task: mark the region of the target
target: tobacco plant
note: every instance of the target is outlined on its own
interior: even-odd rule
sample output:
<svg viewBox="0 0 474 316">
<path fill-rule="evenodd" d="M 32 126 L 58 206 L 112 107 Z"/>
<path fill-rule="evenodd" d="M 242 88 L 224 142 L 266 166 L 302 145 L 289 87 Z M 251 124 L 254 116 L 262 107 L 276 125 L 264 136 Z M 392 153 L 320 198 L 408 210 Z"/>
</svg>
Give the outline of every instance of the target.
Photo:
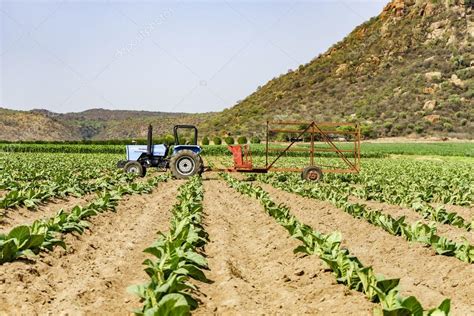
<svg viewBox="0 0 474 316">
<path fill-rule="evenodd" d="M 408 240 L 422 243 L 431 246 L 440 255 L 453 256 L 462 261 L 469 263 L 474 263 L 474 245 L 469 244 L 467 241 L 461 243 L 449 240 L 436 234 L 436 226 L 422 223 L 418 221 L 410 224 L 405 222 L 405 216 L 395 218 L 378 210 L 373 210 L 362 204 L 349 202 L 349 194 L 342 190 L 336 186 L 329 186 L 325 184 L 313 184 L 289 175 L 282 178 L 279 174 L 267 175 L 259 175 L 258 179 L 275 187 L 292 193 L 296 193 L 302 196 L 329 201 L 337 207 L 356 218 L 365 220 L 371 224 L 382 228 L 389 233 L 396 236 L 401 236 Z"/>
<path fill-rule="evenodd" d="M 148 193 L 159 183 L 166 180 L 168 176 L 160 176 L 149 179 L 147 182 L 139 183 L 134 183 L 126 185 L 119 185 L 112 190 L 99 193 L 94 201 L 84 207 L 78 205 L 73 207 L 69 213 L 62 209 L 58 211 L 56 215 L 48 219 L 42 219 L 34 221 L 31 225 L 21 225 L 14 228 L 7 234 L 0 234 L 0 264 L 5 262 L 12 261 L 21 257 L 30 257 L 38 253 L 42 250 L 49 250 L 58 245 L 66 249 L 65 243 L 61 239 L 61 234 L 72 232 L 76 232 L 82 234 L 89 225 L 88 218 L 108 210 L 114 210 L 122 196 L 126 194 L 139 194 Z"/>
<path fill-rule="evenodd" d="M 264 207 L 266 212 L 290 232 L 292 237 L 302 241 L 302 245 L 296 248 L 294 252 L 302 252 L 306 254 L 316 254 L 327 264 L 339 283 L 344 284 L 352 290 L 363 292 L 371 302 L 380 302 L 380 307 L 373 311 L 379 315 L 391 315 L 396 316 L 413 315 L 417 316 L 428 315 L 449 315 L 450 309 L 450 300 L 446 299 L 436 308 L 425 310 L 420 303 L 414 296 L 402 297 L 399 293 L 398 287 L 400 279 L 387 279 L 374 273 L 372 268 L 364 266 L 357 257 L 350 254 L 349 250 L 341 247 L 342 236 L 337 232 L 325 235 L 298 221 L 290 212 L 290 208 L 283 204 L 277 204 L 272 201 L 268 193 L 261 188 L 238 180 L 223 172 L 221 175 L 231 187 L 241 193 L 258 199 Z"/>
<path fill-rule="evenodd" d="M 166 234 L 159 232 L 157 240 L 148 248 L 143 251 L 155 257 L 151 259 L 147 259 L 142 263 L 146 266 L 145 271 L 151 279 L 148 283 L 129 287 L 129 291 L 139 296 L 143 304 L 142 308 L 135 310 L 135 315 L 187 315 L 193 309 L 197 307 L 197 302 L 192 295 L 196 288 L 189 280 L 192 279 L 204 282 L 208 282 L 203 270 L 207 268 L 207 261 L 200 252 L 207 241 L 208 237 L 202 226 L 202 206 L 203 192 L 201 178 L 193 177 L 180 187 L 180 192 L 177 198 L 178 202 L 173 206 L 170 232 Z"/>
</svg>

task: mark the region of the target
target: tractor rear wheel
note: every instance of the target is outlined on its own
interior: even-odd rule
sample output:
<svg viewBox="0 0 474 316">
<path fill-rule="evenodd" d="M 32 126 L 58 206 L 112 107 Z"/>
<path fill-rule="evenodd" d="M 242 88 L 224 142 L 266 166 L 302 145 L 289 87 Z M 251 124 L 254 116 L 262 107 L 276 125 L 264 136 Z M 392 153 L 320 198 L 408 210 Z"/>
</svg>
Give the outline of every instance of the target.
<svg viewBox="0 0 474 316">
<path fill-rule="evenodd" d="M 171 157 L 170 162 L 170 168 L 173 176 L 179 179 L 185 179 L 199 173 L 201 169 L 202 163 L 201 157 L 194 152 L 190 150 L 182 150 L 177 153 Z"/>
<path fill-rule="evenodd" d="M 201 156 L 199 156 L 199 158 L 201 166 L 199 172 L 200 176 L 204 171 L 204 167 L 205 168 L 203 160 Z"/>
<path fill-rule="evenodd" d="M 126 163 L 124 167 L 124 172 L 129 173 L 133 173 L 139 176 L 144 177 L 146 174 L 146 168 L 145 168 L 137 161 L 131 161 L 127 163 Z"/>
<path fill-rule="evenodd" d="M 304 169 L 301 175 L 301 176 L 303 180 L 316 181 L 321 181 L 323 178 L 323 174 L 322 170 L 318 167 L 313 166 L 309 166 Z"/>
</svg>

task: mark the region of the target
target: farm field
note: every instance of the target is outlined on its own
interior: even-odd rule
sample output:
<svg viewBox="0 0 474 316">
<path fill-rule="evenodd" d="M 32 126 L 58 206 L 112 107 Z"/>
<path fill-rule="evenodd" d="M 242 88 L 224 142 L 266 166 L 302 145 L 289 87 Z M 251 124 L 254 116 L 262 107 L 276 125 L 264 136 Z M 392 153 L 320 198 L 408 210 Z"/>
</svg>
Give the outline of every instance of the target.
<svg viewBox="0 0 474 316">
<path fill-rule="evenodd" d="M 392 315 L 420 315 L 422 309 L 428 314 L 474 315 L 474 161 L 462 146 L 434 156 L 402 155 L 362 159 L 361 174 L 326 174 L 320 183 L 302 181 L 297 173 L 235 174 L 209 172 L 187 180 L 175 180 L 167 173 L 150 170 L 144 179 L 125 174 L 114 165 L 123 155 L 106 153 L 0 152 L 0 313 L 9 315 L 56 314 L 129 315 L 134 309 L 137 314 L 269 314 L 368 315 L 383 311 Z M 230 165 L 230 158 L 221 154 L 204 156 L 206 165 Z M 284 157 L 279 166 L 302 165 L 307 157 Z M 318 157 L 318 162 L 334 162 L 332 157 Z M 254 163 L 263 163 L 264 156 L 255 155 Z"/>
</svg>

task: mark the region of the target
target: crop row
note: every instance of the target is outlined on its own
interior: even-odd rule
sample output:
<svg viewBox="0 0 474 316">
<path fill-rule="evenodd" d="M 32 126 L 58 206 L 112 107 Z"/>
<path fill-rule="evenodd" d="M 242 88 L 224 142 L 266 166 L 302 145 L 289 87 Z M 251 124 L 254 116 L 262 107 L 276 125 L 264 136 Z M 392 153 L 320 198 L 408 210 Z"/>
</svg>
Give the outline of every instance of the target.
<svg viewBox="0 0 474 316">
<path fill-rule="evenodd" d="M 208 268 L 207 261 L 199 252 L 209 238 L 202 225 L 202 210 L 203 190 L 201 178 L 194 176 L 179 188 L 178 202 L 173 206 L 170 231 L 165 234 L 159 231 L 159 237 L 145 252 L 152 255 L 154 259 L 147 259 L 143 262 L 146 267 L 145 271 L 151 279 L 148 283 L 129 287 L 129 291 L 139 296 L 143 304 L 142 308 L 135 311 L 135 315 L 186 315 L 193 309 L 197 307 L 197 301 L 191 296 L 196 287 L 188 281 L 192 279 L 204 282 L 208 282 L 203 270 Z"/>
<path fill-rule="evenodd" d="M 112 187 L 119 183 L 130 182 L 135 178 L 133 176 L 119 172 L 111 172 L 110 174 L 106 174 L 99 176 L 92 182 L 86 182 L 80 181 L 77 177 L 64 175 L 55 179 L 55 181 L 44 183 L 30 183 L 22 187 L 9 190 L 0 200 L 0 208 L 6 209 L 20 206 L 24 206 L 28 208 L 35 208 L 40 204 L 54 197 L 63 198 L 69 196 L 81 196 Z"/>
<path fill-rule="evenodd" d="M 405 222 L 405 216 L 395 218 L 378 210 L 372 210 L 362 204 L 348 202 L 349 195 L 336 187 L 310 183 L 299 179 L 293 175 L 287 174 L 259 175 L 260 180 L 275 187 L 292 193 L 296 193 L 302 196 L 328 201 L 352 216 L 358 219 L 362 219 L 375 226 L 380 227 L 392 235 L 401 236 L 407 240 L 419 242 L 432 247 L 439 255 L 452 256 L 464 262 L 470 263 L 474 263 L 474 246 L 467 242 L 459 243 L 436 234 L 436 226 L 422 223 L 418 221 L 410 224 Z"/>
<path fill-rule="evenodd" d="M 389 155 L 425 155 L 448 156 L 453 156 L 474 157 L 474 145 L 471 143 L 445 143 L 440 142 L 436 143 L 418 143 L 414 144 L 406 143 L 361 143 L 362 154 L 366 157 L 385 157 Z M 20 143 L 0 142 L 0 152 L 38 152 L 61 153 L 100 153 L 123 154 L 125 153 L 124 145 L 132 142 L 124 140 L 119 144 L 98 144 L 57 143 Z M 205 146 L 209 153 L 215 153 L 226 147 L 225 145 L 213 145 Z M 251 144 L 252 148 L 257 152 L 263 151 L 264 144 Z M 346 149 L 350 147 L 350 144 L 343 144 L 341 148 Z M 145 141 L 139 141 L 137 143 L 145 144 Z M 155 143 L 161 143 L 158 138 Z"/>
<path fill-rule="evenodd" d="M 472 205 L 474 200 L 474 168 L 472 164 L 459 161 L 424 161 L 405 159 L 397 159 L 395 160 L 369 160 L 364 163 L 362 172 L 356 175 L 349 175 L 333 176 L 343 182 L 353 185 L 353 192 L 368 199 L 379 200 L 393 204 L 409 206 L 417 200 L 429 203 L 439 203 L 466 206 Z"/>
<path fill-rule="evenodd" d="M 75 155 L 55 157 L 54 155 L 34 155 L 29 154 L 19 155 L 12 155 L 0 156 L 0 190 L 6 190 L 0 200 L 0 208 L 10 208 L 18 206 L 25 206 L 29 208 L 34 208 L 39 204 L 54 197 L 81 196 L 95 191 L 112 187 L 119 182 L 125 181 L 129 182 L 134 178 L 118 172 L 110 167 L 110 158 L 80 156 Z M 60 159 L 57 163 L 55 158 Z"/>
<path fill-rule="evenodd" d="M 118 202 L 123 195 L 130 194 L 138 194 L 149 193 L 159 183 L 166 180 L 168 176 L 160 176 L 149 179 L 147 182 L 139 182 L 120 185 L 110 190 L 105 190 L 92 202 L 85 207 L 77 206 L 73 207 L 71 211 L 67 212 L 61 209 L 54 217 L 47 219 L 42 219 L 34 221 L 31 225 L 22 225 L 15 227 L 6 234 L 0 234 L 0 263 L 11 261 L 21 257 L 27 257 L 37 254 L 43 250 L 52 250 L 54 246 L 58 246 L 66 247 L 65 243 L 59 236 L 64 233 L 73 232 L 82 233 L 89 225 L 86 220 L 91 217 L 108 210 L 114 210 Z"/>
<path fill-rule="evenodd" d="M 0 156 L 0 175 L 2 175 L 0 182 L 0 186 L 6 178 L 9 181 L 27 182 L 45 180 L 52 180 L 61 174 L 74 175 L 80 175 L 83 179 L 91 178 L 104 171 L 115 169 L 115 163 L 121 157 L 114 155 L 103 155 L 99 154 L 93 155 L 74 154 L 20 153 L 2 153 Z"/>
<path fill-rule="evenodd" d="M 474 217 L 470 222 L 455 212 L 448 212 L 445 206 L 439 205 L 435 207 L 424 201 L 419 198 L 415 198 L 410 204 L 410 208 L 421 215 L 425 219 L 433 221 L 442 224 L 450 225 L 470 231 L 474 228 Z M 391 196 L 387 199 L 374 195 L 367 195 L 363 184 L 359 187 L 355 187 L 349 186 L 345 183 L 334 179 L 328 183 L 330 184 L 319 184 L 319 186 L 325 186 L 329 188 L 335 188 L 345 194 L 353 195 L 359 198 L 367 200 L 374 200 L 385 203 L 394 204 L 394 202 L 390 203 L 392 201 L 401 199 L 396 196 Z M 400 204 L 406 206 L 406 204 L 402 203 Z"/>
<path fill-rule="evenodd" d="M 267 213 L 271 216 L 290 233 L 292 237 L 300 240 L 303 244 L 295 249 L 295 252 L 300 252 L 308 254 L 315 254 L 321 258 L 335 274 L 338 283 L 345 284 L 348 288 L 364 293 L 371 302 L 380 302 L 380 307 L 375 310 L 376 315 L 413 315 L 417 316 L 426 315 L 448 315 L 450 310 L 450 300 L 446 299 L 436 308 L 425 310 L 415 296 L 403 297 L 399 294 L 398 286 L 401 279 L 387 279 L 380 275 L 376 275 L 371 267 L 363 265 L 358 258 L 350 254 L 349 250 L 340 246 L 342 238 L 339 232 L 335 232 L 326 235 L 314 230 L 309 226 L 299 222 L 297 218 L 291 214 L 289 207 L 283 204 L 278 205 L 272 201 L 268 193 L 261 188 L 238 180 L 227 174 L 220 174 L 230 186 L 239 192 L 259 200 Z"/>
</svg>

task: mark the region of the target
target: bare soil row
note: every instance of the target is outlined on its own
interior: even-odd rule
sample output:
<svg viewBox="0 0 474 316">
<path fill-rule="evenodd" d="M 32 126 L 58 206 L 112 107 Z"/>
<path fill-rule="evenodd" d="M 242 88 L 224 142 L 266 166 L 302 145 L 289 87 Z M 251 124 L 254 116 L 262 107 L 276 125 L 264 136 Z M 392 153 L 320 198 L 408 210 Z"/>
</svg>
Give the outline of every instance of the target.
<svg viewBox="0 0 474 316">
<path fill-rule="evenodd" d="M 268 191 L 276 202 L 284 203 L 290 206 L 293 214 L 301 221 L 324 233 L 335 231 L 340 231 L 343 237 L 343 245 L 346 247 L 366 265 L 373 266 L 375 272 L 390 278 L 397 277 L 401 278 L 401 293 L 405 296 L 415 295 L 425 307 L 435 307 L 445 298 L 452 298 L 452 310 L 455 315 L 469 315 L 474 314 L 474 306 L 471 301 L 474 296 L 474 266 L 460 261 L 453 257 L 436 255 L 433 249 L 426 247 L 419 243 L 411 243 L 400 237 L 390 235 L 382 229 L 372 225 L 362 220 L 356 219 L 327 202 L 303 197 L 277 189 L 265 184 L 260 185 Z"/>
<path fill-rule="evenodd" d="M 303 257 L 293 254 L 293 250 L 299 245 L 298 241 L 291 238 L 286 230 L 267 214 L 257 200 L 243 196 L 226 185 L 222 180 L 204 181 L 205 194 L 204 205 L 206 230 L 209 234 L 211 239 L 205 250 L 210 267 L 207 276 L 213 283 L 200 285 L 202 303 L 195 313 L 198 315 L 221 314 L 229 315 L 242 314 L 305 314 L 370 315 L 375 305 L 367 301 L 361 293 L 346 290 L 344 286 L 336 283 L 334 277 L 326 271 L 322 261 L 314 256 Z"/>
<path fill-rule="evenodd" d="M 102 214 L 92 218 L 91 230 L 80 236 L 66 235 L 67 251 L 57 248 L 51 253 L 42 254 L 36 261 L 18 261 L 0 265 L 0 310 L 12 315 L 21 314 L 30 315 L 51 313 L 56 314 L 66 313 L 70 315 L 128 315 L 132 306 L 139 306 L 137 298 L 126 292 L 126 288 L 131 285 L 145 282 L 148 278 L 144 272 L 142 262 L 147 257 L 142 251 L 156 239 L 156 232 L 169 230 L 169 211 L 174 203 L 180 181 L 171 181 L 161 184 L 150 194 L 128 196 L 122 199 L 116 211 Z"/>
<path fill-rule="evenodd" d="M 344 285 L 338 284 L 323 262 L 316 256 L 294 255 L 293 251 L 299 244 L 272 218 L 264 213 L 264 209 L 257 200 L 239 194 L 211 173 L 204 181 L 204 225 L 211 239 L 204 249 L 211 269 L 205 272 L 211 283 L 199 283 L 198 297 L 201 302 L 195 313 L 199 315 L 219 314 L 306 314 L 371 315 L 376 304 L 369 302 L 361 293 L 348 290 Z M 83 235 L 67 235 L 68 250 L 56 249 L 51 253 L 45 253 L 32 261 L 18 261 L 0 265 L 0 313 L 33 315 L 47 313 L 77 315 L 128 315 L 133 307 L 140 306 L 137 298 L 126 292 L 127 286 L 148 280 L 141 262 L 147 257 L 142 251 L 156 239 L 156 231 L 168 231 L 170 211 L 182 181 L 173 180 L 161 184 L 150 194 L 129 196 L 121 200 L 116 213 L 108 212 L 92 218 L 91 228 Z M 432 250 L 417 243 L 411 244 L 363 221 L 357 220 L 328 203 L 305 198 L 263 185 L 275 201 L 284 202 L 301 221 L 322 232 L 341 231 L 345 246 L 365 264 L 373 266 L 375 271 L 389 277 L 401 277 L 402 294 L 417 296 L 425 306 L 436 306 L 446 297 L 452 298 L 454 315 L 474 314 L 471 299 L 474 295 L 474 272 L 473 267 L 454 258 L 436 256 Z M 33 219 L 20 217 L 11 219 L 18 222 Z M 51 205 L 55 212 L 59 205 Z M 77 201 L 66 201 L 72 205 Z"/>
</svg>

